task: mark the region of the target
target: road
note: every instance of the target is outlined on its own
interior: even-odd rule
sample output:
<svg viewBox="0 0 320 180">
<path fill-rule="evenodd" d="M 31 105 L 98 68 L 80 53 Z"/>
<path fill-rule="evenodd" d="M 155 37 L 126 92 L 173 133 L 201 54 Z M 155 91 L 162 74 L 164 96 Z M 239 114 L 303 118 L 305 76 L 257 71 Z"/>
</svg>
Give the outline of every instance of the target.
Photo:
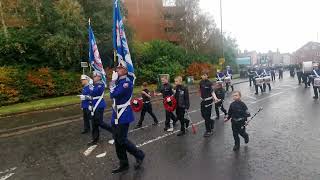
<svg viewBox="0 0 320 180">
<path fill-rule="evenodd" d="M 265 108 L 251 123 L 247 130 L 250 136 L 250 142 L 246 145 L 242 142 L 240 151 L 236 153 L 232 151 L 233 140 L 230 122 L 224 123 L 222 119 L 216 122 L 216 128 L 213 136 L 209 138 L 203 138 L 204 124 L 199 111 L 200 100 L 195 94 L 191 96 L 191 118 L 197 125 L 197 134 L 192 134 L 190 130 L 186 136 L 177 137 L 175 132 L 170 134 L 163 132 L 164 113 L 161 104 L 154 104 L 154 110 L 162 123 L 157 127 L 153 127 L 151 118 L 147 115 L 144 124 L 145 128 L 130 131 L 129 138 L 146 152 L 146 157 L 142 169 L 136 172 L 132 165 L 130 170 L 123 174 L 111 175 L 111 170 L 119 164 L 115 154 L 114 146 L 106 143 L 112 136 L 106 132 L 102 132 L 100 144 L 86 156 L 83 152 L 88 151 L 86 144 L 90 139 L 90 135 L 80 135 L 82 122 L 78 121 L 10 137 L 0 138 L 0 180 L 12 179 L 31 180 L 97 179 L 116 180 L 193 180 L 197 179 L 238 180 L 320 180 L 320 102 L 312 99 L 312 89 L 297 85 L 297 81 L 285 73 L 285 78 L 272 84 L 273 90 L 262 95 L 254 95 L 254 87 L 249 88 L 248 83 L 236 85 L 234 89 L 241 89 L 243 96 L 243 101 L 247 103 L 252 114 L 260 107 Z M 228 93 L 225 104 L 227 108 L 231 100 Z M 131 166 L 134 162 L 134 158 L 130 157 Z M 111 118 L 105 117 L 106 122 Z M 140 115 L 136 114 L 137 120 Z M 135 126 L 131 124 L 131 129 Z"/>
</svg>

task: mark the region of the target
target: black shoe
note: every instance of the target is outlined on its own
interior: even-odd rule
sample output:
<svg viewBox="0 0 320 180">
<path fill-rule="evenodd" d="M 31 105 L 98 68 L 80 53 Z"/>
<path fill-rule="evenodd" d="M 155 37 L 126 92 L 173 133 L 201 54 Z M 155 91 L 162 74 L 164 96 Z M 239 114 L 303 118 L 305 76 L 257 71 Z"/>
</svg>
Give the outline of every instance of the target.
<svg viewBox="0 0 320 180">
<path fill-rule="evenodd" d="M 245 144 L 248 144 L 249 142 L 249 136 L 248 134 L 245 138 Z"/>
<path fill-rule="evenodd" d="M 158 122 L 155 122 L 151 125 L 156 126 L 160 125 L 159 124 Z"/>
<path fill-rule="evenodd" d="M 92 141 L 86 144 L 89 146 L 92 146 L 97 144 L 99 142 L 95 140 Z"/>
<path fill-rule="evenodd" d="M 204 137 L 209 137 L 213 134 L 210 132 L 205 132 L 203 136 Z"/>
<path fill-rule="evenodd" d="M 182 131 L 178 132 L 177 136 L 181 136 L 185 135 L 185 131 Z"/>
<path fill-rule="evenodd" d="M 318 97 L 314 96 L 313 99 L 318 99 Z"/>
<path fill-rule="evenodd" d="M 170 128 L 166 127 L 165 126 L 164 131 L 166 131 Z"/>
<path fill-rule="evenodd" d="M 82 134 L 86 134 L 89 133 L 89 130 L 84 130 L 80 133 Z"/>
<path fill-rule="evenodd" d="M 142 125 L 138 125 L 140 124 L 136 125 L 134 129 L 138 129 L 142 127 Z"/>
<path fill-rule="evenodd" d="M 129 169 L 129 165 L 121 165 L 121 166 L 117 168 L 112 170 L 112 174 L 120 173 L 128 170 Z"/>
<path fill-rule="evenodd" d="M 258 95 L 258 93 L 255 93 L 255 95 Z"/>
<path fill-rule="evenodd" d="M 141 159 L 136 159 L 136 162 L 134 166 L 135 170 L 140 169 L 142 164 L 145 157 L 145 156 L 144 152 L 143 155 Z"/>
<path fill-rule="evenodd" d="M 238 151 L 240 148 L 240 146 L 236 145 L 233 147 L 233 151 Z"/>
</svg>

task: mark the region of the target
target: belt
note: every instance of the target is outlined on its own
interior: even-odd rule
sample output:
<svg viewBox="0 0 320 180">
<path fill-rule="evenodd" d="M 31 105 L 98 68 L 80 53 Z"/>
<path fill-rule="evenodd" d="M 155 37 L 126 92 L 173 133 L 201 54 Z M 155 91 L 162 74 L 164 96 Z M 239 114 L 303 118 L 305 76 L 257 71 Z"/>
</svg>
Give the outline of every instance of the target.
<svg viewBox="0 0 320 180">
<path fill-rule="evenodd" d="M 206 98 L 199 98 L 203 101 L 208 101 L 213 99 L 213 97 L 210 97 Z"/>
</svg>

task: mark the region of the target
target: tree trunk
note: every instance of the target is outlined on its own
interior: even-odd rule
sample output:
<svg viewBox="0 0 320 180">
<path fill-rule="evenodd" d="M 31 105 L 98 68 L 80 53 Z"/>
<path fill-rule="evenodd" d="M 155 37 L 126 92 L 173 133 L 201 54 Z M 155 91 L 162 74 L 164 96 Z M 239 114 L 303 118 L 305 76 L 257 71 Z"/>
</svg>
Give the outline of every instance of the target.
<svg viewBox="0 0 320 180">
<path fill-rule="evenodd" d="M 8 35 L 7 27 L 5 23 L 4 14 L 4 9 L 3 11 L 1 0 L 0 3 L 0 14 L 1 18 L 2 28 L 4 32 L 4 35 L 7 41 L 8 37 L 9 39 L 9 33 Z"/>
</svg>

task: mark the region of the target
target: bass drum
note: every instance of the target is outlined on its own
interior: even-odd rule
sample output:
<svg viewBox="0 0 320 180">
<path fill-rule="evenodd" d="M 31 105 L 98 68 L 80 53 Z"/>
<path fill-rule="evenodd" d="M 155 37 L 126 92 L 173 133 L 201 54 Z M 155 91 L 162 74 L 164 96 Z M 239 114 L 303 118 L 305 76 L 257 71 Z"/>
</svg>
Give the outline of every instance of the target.
<svg viewBox="0 0 320 180">
<path fill-rule="evenodd" d="M 313 65 L 312 61 L 306 61 L 308 62 L 303 62 L 303 73 L 311 73 L 313 69 Z"/>
</svg>

